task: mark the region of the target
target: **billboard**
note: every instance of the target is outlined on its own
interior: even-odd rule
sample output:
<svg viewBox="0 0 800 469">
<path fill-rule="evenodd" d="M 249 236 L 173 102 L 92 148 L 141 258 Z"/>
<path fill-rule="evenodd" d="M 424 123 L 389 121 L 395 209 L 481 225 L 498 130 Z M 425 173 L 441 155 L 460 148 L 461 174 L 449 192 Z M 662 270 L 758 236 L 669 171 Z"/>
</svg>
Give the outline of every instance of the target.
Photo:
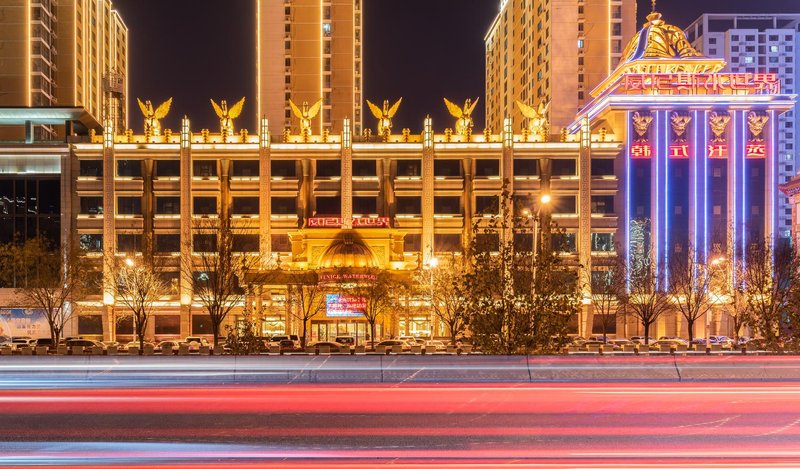
<svg viewBox="0 0 800 469">
<path fill-rule="evenodd" d="M 44 314 L 41 310 L 16 308 L 14 309 L 0 309 L 0 336 L 4 335 L 9 336 L 28 336 L 34 338 L 45 338 L 50 336 L 50 332 L 48 323 Z"/>
<path fill-rule="evenodd" d="M 364 298 L 335 294 L 326 294 L 326 315 L 330 318 L 349 318 L 362 317 L 366 306 L 366 302 Z"/>
</svg>

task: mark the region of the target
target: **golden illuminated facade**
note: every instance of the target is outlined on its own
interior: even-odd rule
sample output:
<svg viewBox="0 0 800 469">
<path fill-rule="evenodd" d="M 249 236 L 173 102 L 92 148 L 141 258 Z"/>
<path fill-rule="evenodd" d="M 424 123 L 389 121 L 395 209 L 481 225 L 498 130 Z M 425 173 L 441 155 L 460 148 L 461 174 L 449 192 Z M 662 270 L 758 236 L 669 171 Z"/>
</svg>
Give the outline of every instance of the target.
<svg viewBox="0 0 800 469">
<path fill-rule="evenodd" d="M 305 102 L 309 107 L 322 100 L 320 111 L 311 122 L 311 132 L 319 135 L 326 128 L 332 133 L 342 133 L 344 120 L 349 118 L 354 131 L 359 135 L 362 125 L 362 72 L 363 68 L 362 41 L 362 0 L 257 0 L 258 113 L 277 128 L 290 127 L 295 134 L 302 132 L 289 101 L 301 108 Z"/>
<path fill-rule="evenodd" d="M 3 26 L 0 30 L 0 106 L 42 106 L 83 107 L 99 122 L 106 116 L 112 118 L 118 127 L 125 127 L 127 123 L 126 97 L 128 64 L 127 51 L 128 33 L 127 28 L 110 0 L 60 0 L 56 1 L 0 0 L 0 14 Z M 42 132 L 54 137 L 55 128 L 43 127 L 36 130 L 42 136 Z"/>
<path fill-rule="evenodd" d="M 626 40 L 635 34 L 636 5 L 634 0 L 503 0 L 498 14 L 485 37 L 486 67 L 486 126 L 491 129 L 501 129 L 504 117 L 512 117 L 515 123 L 522 125 L 525 119 L 516 101 L 535 108 L 541 103 L 549 105 L 550 133 L 555 134 L 572 122 L 576 113 L 590 100 L 590 91 L 613 71 L 621 59 Z"/>
</svg>

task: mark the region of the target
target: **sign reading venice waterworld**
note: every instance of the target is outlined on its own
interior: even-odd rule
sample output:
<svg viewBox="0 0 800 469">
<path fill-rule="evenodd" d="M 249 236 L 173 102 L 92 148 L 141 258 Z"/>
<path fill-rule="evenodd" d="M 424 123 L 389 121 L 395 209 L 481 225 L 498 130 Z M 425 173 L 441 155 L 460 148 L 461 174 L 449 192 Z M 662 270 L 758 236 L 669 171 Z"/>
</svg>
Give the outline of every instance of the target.
<svg viewBox="0 0 800 469">
<path fill-rule="evenodd" d="M 326 315 L 330 318 L 341 318 L 362 317 L 366 308 L 366 302 L 364 298 L 337 294 L 326 294 Z"/>
</svg>

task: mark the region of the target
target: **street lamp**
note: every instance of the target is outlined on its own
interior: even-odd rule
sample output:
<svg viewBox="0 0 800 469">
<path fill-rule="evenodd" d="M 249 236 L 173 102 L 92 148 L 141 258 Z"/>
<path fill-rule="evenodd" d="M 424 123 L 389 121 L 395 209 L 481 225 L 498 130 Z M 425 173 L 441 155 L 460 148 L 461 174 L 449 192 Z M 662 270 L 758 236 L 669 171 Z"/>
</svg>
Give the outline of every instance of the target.
<svg viewBox="0 0 800 469">
<path fill-rule="evenodd" d="M 705 275 L 707 276 L 711 275 L 711 268 L 717 268 L 723 264 L 727 259 L 723 256 L 716 256 L 708 260 L 708 266 L 703 266 L 705 271 Z M 711 315 L 713 314 L 713 304 L 710 310 L 706 315 L 705 328 L 705 343 L 706 347 L 710 346 L 709 342 L 710 336 Z M 712 286 L 710 280 L 707 280 L 709 288 Z"/>
<path fill-rule="evenodd" d="M 532 217 L 533 228 L 532 233 L 533 237 L 532 248 L 532 262 L 533 266 L 532 271 L 532 279 L 535 280 L 536 274 L 536 267 L 535 260 L 538 255 L 539 233 L 539 224 L 542 206 L 549 205 L 552 199 L 549 194 L 542 194 L 540 197 L 540 202 L 537 206 L 536 216 Z M 525 210 L 528 212 L 528 216 L 531 216 L 530 211 Z"/>
<path fill-rule="evenodd" d="M 425 264 L 426 268 L 430 273 L 430 281 L 429 285 L 430 289 L 430 297 L 431 315 L 430 319 L 431 323 L 431 339 L 433 338 L 433 334 L 435 331 L 432 326 L 434 322 L 435 317 L 434 302 L 434 274 L 433 269 L 437 268 L 439 264 L 439 259 L 435 257 L 431 257 Z M 407 328 L 408 326 L 408 322 L 409 318 L 407 318 Z"/>
</svg>

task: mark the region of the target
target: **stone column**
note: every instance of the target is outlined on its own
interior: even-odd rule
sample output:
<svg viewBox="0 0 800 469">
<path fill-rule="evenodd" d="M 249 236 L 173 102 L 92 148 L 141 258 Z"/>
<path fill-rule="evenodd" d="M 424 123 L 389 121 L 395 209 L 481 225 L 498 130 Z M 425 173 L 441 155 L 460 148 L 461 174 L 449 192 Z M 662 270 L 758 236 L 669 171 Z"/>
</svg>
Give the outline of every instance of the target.
<svg viewBox="0 0 800 469">
<path fill-rule="evenodd" d="M 191 336 L 191 306 L 193 294 L 192 289 L 192 282 L 191 255 L 193 250 L 192 229 L 192 178 L 191 155 L 191 142 L 190 123 L 187 117 L 182 120 L 180 155 L 180 229 L 181 245 L 180 262 L 181 266 L 180 291 L 181 317 L 181 337 Z"/>
<path fill-rule="evenodd" d="M 582 319 L 579 323 L 584 326 L 584 330 L 578 332 L 584 337 L 589 337 L 592 331 L 593 323 L 593 311 L 591 285 L 592 259 L 591 252 L 591 229 L 592 225 L 591 210 L 591 161 L 592 157 L 591 138 L 591 129 L 589 119 L 587 118 L 581 122 L 580 147 L 578 163 L 579 183 L 578 208 L 579 218 L 577 238 L 577 246 L 580 265 L 584 267 L 579 271 L 580 288 L 583 301 L 581 311 Z"/>
<path fill-rule="evenodd" d="M 341 207 L 342 229 L 348 230 L 352 228 L 353 224 L 352 215 L 353 217 L 352 206 L 353 195 L 352 178 L 352 170 L 353 166 L 352 159 L 352 149 L 350 127 L 350 120 L 345 118 L 342 136 L 341 157 L 340 199 Z"/>
<path fill-rule="evenodd" d="M 432 119 L 428 117 L 424 121 L 423 142 L 422 169 L 422 240 L 423 264 L 427 264 L 434 255 L 434 160 L 435 154 L 433 138 Z"/>
<path fill-rule="evenodd" d="M 142 242 L 143 248 L 143 252 L 149 256 L 155 254 L 154 237 L 154 206 L 153 183 L 153 170 L 155 162 L 149 158 L 142 162 L 143 166 L 143 194 L 142 203 L 143 225 L 143 238 Z"/>
<path fill-rule="evenodd" d="M 104 340 L 115 340 L 114 333 L 115 329 L 113 309 L 115 300 L 114 296 L 112 262 L 115 257 L 116 245 L 115 216 L 115 177 L 116 169 L 114 147 L 114 134 L 113 121 L 108 118 L 104 124 L 103 141 L 103 252 L 104 292 L 103 298 L 104 310 Z"/>
<path fill-rule="evenodd" d="M 271 242 L 271 172 L 270 135 L 267 118 L 262 118 L 260 131 L 259 148 L 259 225 L 260 254 L 262 259 L 262 264 L 266 264 L 271 258 L 272 253 Z"/>
<path fill-rule="evenodd" d="M 463 248 L 469 248 L 472 238 L 472 232 L 474 208 L 473 197 L 474 173 L 474 160 L 471 158 L 465 158 L 463 161 L 464 183 L 463 195 L 464 193 L 463 212 L 462 243 Z"/>
<path fill-rule="evenodd" d="M 513 120 L 509 117 L 504 118 L 504 124 L 502 132 L 502 139 L 503 145 L 501 165 L 501 181 L 506 185 L 505 189 L 509 194 L 513 194 L 514 185 L 513 164 L 514 157 L 513 126 Z M 513 243 L 513 223 L 514 215 L 513 198 L 510 197 L 505 200 L 501 199 L 500 215 L 503 217 L 503 225 L 507 227 L 500 235 L 502 236 L 501 243 Z"/>
</svg>

